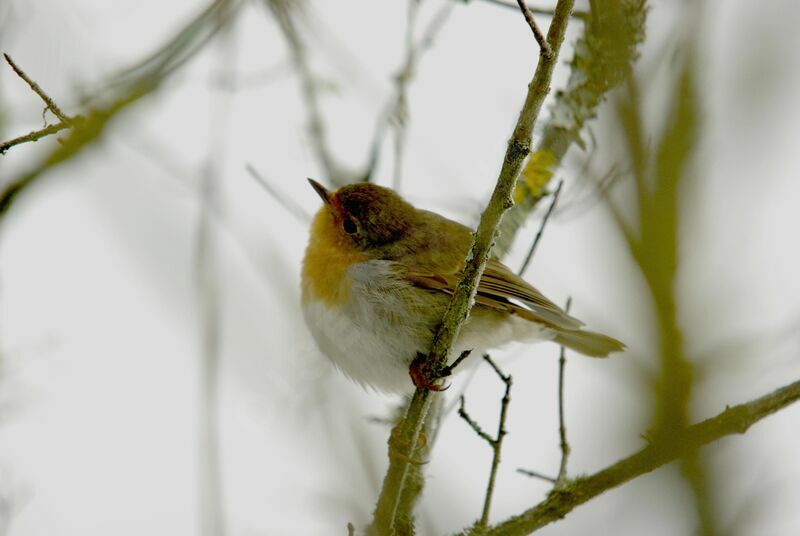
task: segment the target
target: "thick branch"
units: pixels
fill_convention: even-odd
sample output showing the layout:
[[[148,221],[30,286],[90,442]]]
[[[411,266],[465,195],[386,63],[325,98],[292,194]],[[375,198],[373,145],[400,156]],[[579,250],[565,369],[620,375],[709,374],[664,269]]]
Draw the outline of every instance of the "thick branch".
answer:
[[[563,517],[576,507],[611,489],[619,486],[637,477],[650,472],[682,456],[687,452],[696,449],[732,434],[743,434],[756,422],[800,400],[800,381],[796,381],[769,394],[749,402],[729,408],[716,416],[684,429],[682,440],[661,441],[654,443],[606,468],[590,476],[578,479],[562,488],[554,489],[545,500],[521,514],[491,528],[486,534],[497,536],[527,535]]]
[[[482,214],[473,244],[466,258],[464,274],[449,305],[435,337],[429,357],[433,370],[445,368],[451,347],[471,309],[478,283],[488,261],[503,214],[514,204],[511,195],[522,164],[529,151],[533,128],[545,98],[549,91],[551,78],[573,6],[575,0],[559,0],[548,34],[548,41],[553,53],[548,58],[542,53],[511,139],[509,141],[502,168],[489,204]],[[390,463],[376,508],[374,526],[378,533],[389,533],[392,529],[397,513],[398,500],[403,488],[411,457],[416,448],[423,422],[430,406],[432,395],[430,391],[418,387],[411,402],[405,419],[397,432],[397,447],[404,455],[390,458]]]

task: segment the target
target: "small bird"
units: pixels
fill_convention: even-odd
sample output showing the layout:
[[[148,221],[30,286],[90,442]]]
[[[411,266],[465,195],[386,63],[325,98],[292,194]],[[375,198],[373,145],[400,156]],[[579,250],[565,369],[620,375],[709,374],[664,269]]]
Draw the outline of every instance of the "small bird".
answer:
[[[308,179],[324,204],[313,218],[309,240],[302,266],[302,308],[305,320],[319,348],[346,375],[360,384],[385,392],[408,392],[420,384],[419,375],[408,369],[419,355],[427,355],[444,312],[459,281],[473,237],[469,228],[435,213],[415,208],[391,189],[368,183],[346,185],[332,193],[313,179]],[[581,329],[584,324],[568,314],[498,260],[490,259],[480,280],[474,306],[451,350],[449,362],[467,350],[486,350],[513,341],[551,340],[587,356],[602,357],[625,348],[623,343],[605,335]]]

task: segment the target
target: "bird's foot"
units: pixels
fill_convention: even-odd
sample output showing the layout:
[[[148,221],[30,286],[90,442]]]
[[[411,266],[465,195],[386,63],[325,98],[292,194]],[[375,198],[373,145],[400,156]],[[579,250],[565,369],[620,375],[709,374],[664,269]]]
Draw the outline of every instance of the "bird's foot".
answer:
[[[458,365],[469,356],[472,350],[466,350],[460,354],[458,358],[451,364],[443,368],[439,368],[431,365],[427,355],[421,353],[417,353],[417,357],[412,362],[409,369],[409,373],[415,386],[438,392],[448,389],[450,384],[443,386],[438,382],[443,378],[450,376]]]
[[[442,374],[443,370],[437,370],[437,368],[431,365],[427,355],[418,352],[416,357],[412,362],[409,368],[409,374],[413,382],[416,387],[438,392],[446,390],[450,385],[443,386],[439,381],[450,373]]]

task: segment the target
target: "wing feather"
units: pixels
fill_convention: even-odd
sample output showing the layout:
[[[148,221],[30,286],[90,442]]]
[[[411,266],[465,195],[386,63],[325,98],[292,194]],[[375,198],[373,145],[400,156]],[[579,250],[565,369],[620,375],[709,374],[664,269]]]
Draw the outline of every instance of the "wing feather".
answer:
[[[540,292],[497,260],[492,259],[487,264],[486,269],[479,282],[476,298],[476,303],[523,317],[534,322],[541,322],[568,329],[576,329],[582,326],[582,322],[569,315],[565,311],[548,299]],[[452,294],[462,276],[461,271],[445,274],[437,273],[427,270],[409,270],[406,275],[406,279],[416,286]]]

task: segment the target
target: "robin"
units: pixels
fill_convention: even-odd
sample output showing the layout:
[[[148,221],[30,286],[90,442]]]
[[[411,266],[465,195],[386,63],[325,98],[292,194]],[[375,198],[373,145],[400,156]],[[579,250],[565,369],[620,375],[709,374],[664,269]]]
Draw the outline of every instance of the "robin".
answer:
[[[416,385],[431,388],[438,387],[415,368],[421,356],[428,352],[451,296],[460,280],[466,256],[472,242],[471,229],[438,214],[415,208],[391,189],[367,183],[347,185],[331,192],[314,180],[308,179],[324,204],[313,218],[302,268],[302,308],[305,320],[319,348],[346,375],[360,384],[385,392],[408,392]],[[496,259],[490,259],[480,280],[474,306],[453,346],[450,359],[472,349],[490,349],[511,341],[550,340],[588,356],[603,357],[626,348],[623,343],[606,335],[582,329],[583,323],[566,312]]]

